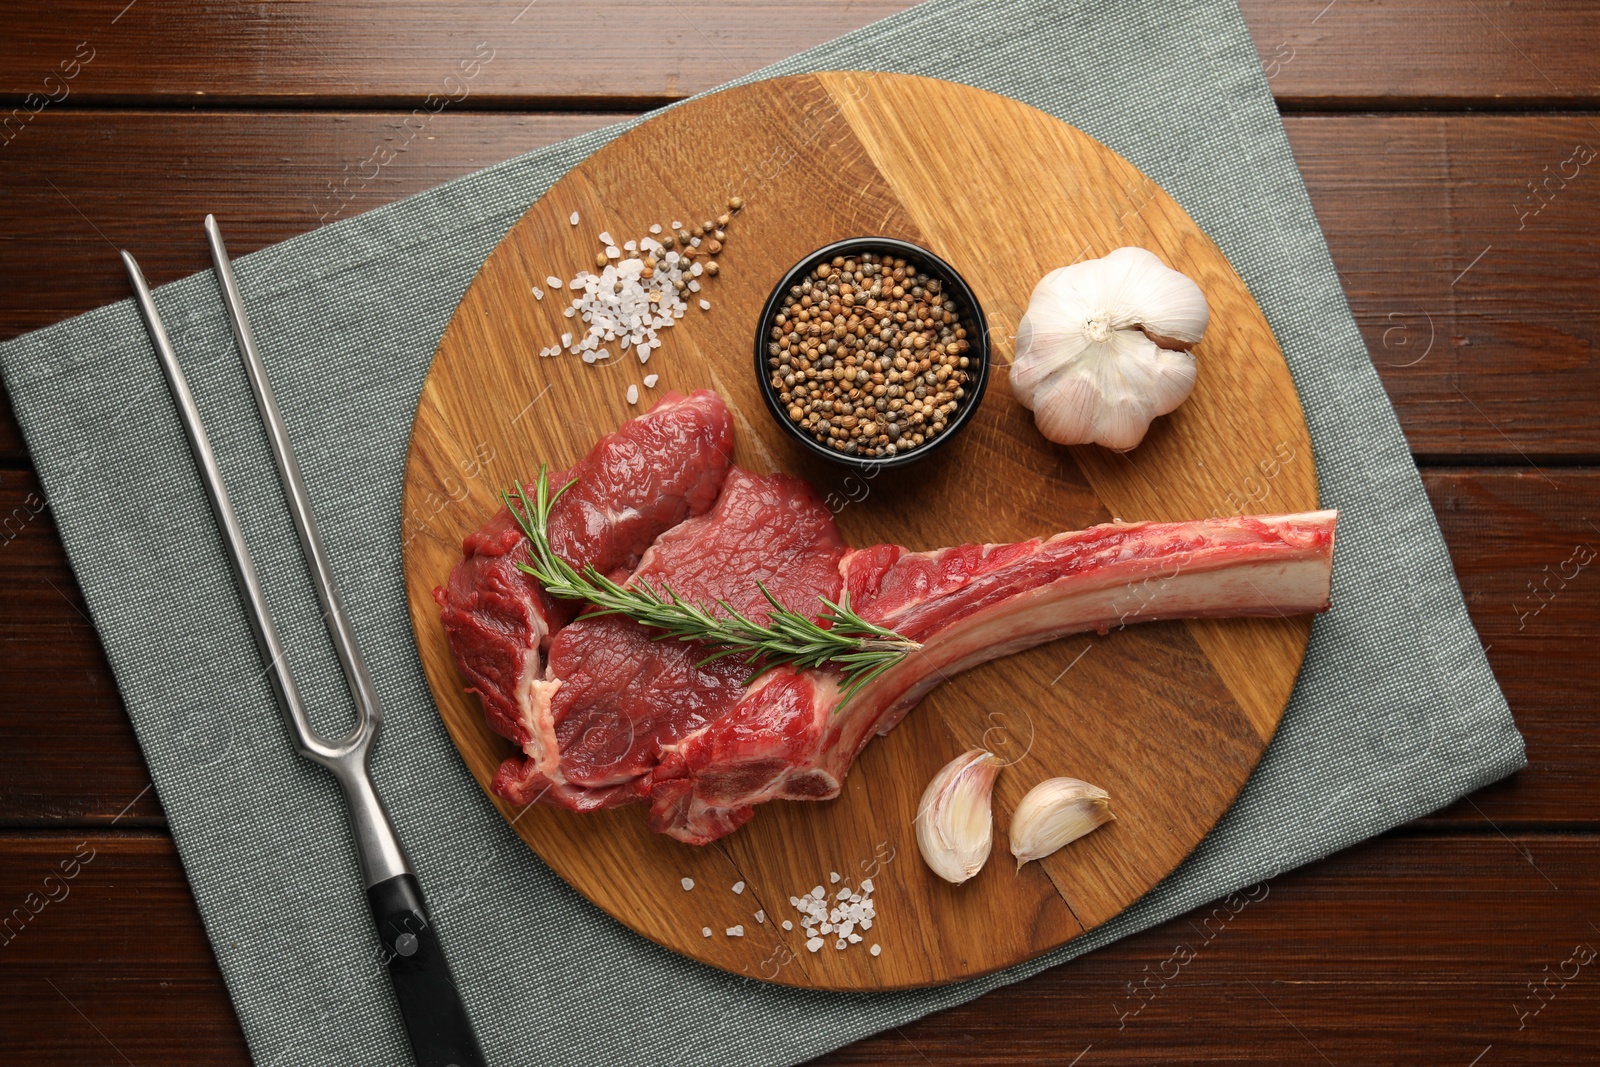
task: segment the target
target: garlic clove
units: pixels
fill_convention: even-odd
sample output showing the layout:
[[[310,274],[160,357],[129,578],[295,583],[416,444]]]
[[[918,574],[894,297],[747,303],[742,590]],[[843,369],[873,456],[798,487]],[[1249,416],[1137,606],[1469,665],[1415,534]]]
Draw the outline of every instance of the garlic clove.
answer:
[[[1085,443],[1091,441],[1123,452],[1140,444],[1153,418],[1169,413],[1182,403],[1194,386],[1197,369],[1190,353],[1163,349],[1138,331],[1115,331],[1106,342],[1050,377],[1031,395],[1037,424],[1047,438],[1062,443]]]
[[[1026,794],[1014,812],[1009,833],[1011,853],[1016,857],[1018,870],[1027,862],[1049,856],[1065,845],[1084,836],[1115,817],[1110,810],[1108,793],[1098,787],[1076,779],[1061,777],[1040,782]]]
[[[1097,424],[1102,394],[1093,369],[1087,366],[1079,366],[1055,375],[1043,389],[1034,393],[1035,403],[1028,405],[1034,408],[1036,423],[1046,438],[1057,442],[1087,442],[1101,437]]]
[[[1200,340],[1209,322],[1209,307],[1202,292],[1193,280],[1165,265],[1157,256],[1143,248],[1125,247],[1117,249],[1101,260],[1106,277],[1106,298],[1115,309],[1113,314],[1119,330],[1138,326],[1148,333],[1192,345]]]
[[[992,845],[991,795],[995,780],[1003,764],[994,754],[981,749],[972,749],[951,761],[935,775],[922,796],[915,819],[915,830],[920,851],[929,868],[942,878],[959,885],[977,874],[988,858]]]
[[[1142,332],[1118,331],[1110,341],[1119,356],[1112,369],[1119,378],[1117,383],[1106,382],[1101,396],[1111,400],[1097,427],[1108,448],[1126,451],[1140,443],[1154,418],[1169,413],[1181,405],[1193,389],[1197,370],[1194,357],[1186,351],[1172,351],[1158,345]]]

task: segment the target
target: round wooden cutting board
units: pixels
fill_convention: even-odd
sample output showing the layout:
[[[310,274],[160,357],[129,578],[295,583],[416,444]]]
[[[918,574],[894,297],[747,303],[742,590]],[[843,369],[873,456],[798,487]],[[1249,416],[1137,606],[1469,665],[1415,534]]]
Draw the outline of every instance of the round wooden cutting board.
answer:
[[[880,74],[831,73],[778,79],[721,92],[662,113],[591,156],[535,203],[486,261],[445,332],[418,405],[406,475],[404,564],[418,645],[442,717],[469,768],[485,788],[512,746],[486,728],[477,698],[462,693],[431,594],[459,559],[462,538],[498,508],[500,489],[534,477],[542,461],[563,468],[667,390],[716,389],[735,413],[736,463],[756,471],[787,470],[816,484],[852,545],[891,541],[919,550],[956,543],[1014,541],[1119,518],[1164,520],[1315,509],[1318,495],[1310,442],[1291,376],[1262,313],[1224,256],[1167,194],[1112,150],[1054,118],[1004,97],[940,81]],[[1228,808],[1274,733],[1303,658],[1310,618],[1155,623],[1066,639],[968,671],[935,691],[888,736],[871,742],[833,802],[763,804],[745,827],[711,846],[690,847],[647,831],[641,806],[581,815],[538,804],[523,811],[492,798],[526,843],[574,888],[629,928],[670,949],[739,974],[799,986],[840,990],[900,989],[967,979],[1041,954],[1114,917],[1172,871]],[[972,284],[993,328],[995,373],[977,416],[960,437],[922,464],[868,478],[808,458],[769,421],[750,368],[752,335],[763,300],[785,270],[817,246],[863,234],[915,241],[950,262]],[[1198,282],[1213,308],[1193,396],[1128,455],[1044,441],[1005,381],[1017,325],[1035,284],[1048,270],[1126,245],[1144,246]],[[530,289],[593,267],[601,230],[620,242],[645,236],[650,225],[714,217],[734,194],[746,203],[731,225],[720,276],[703,281],[709,312],[693,307],[643,368],[632,353],[601,365],[537,354],[571,328],[563,290],[536,301]],[[911,819],[923,788],[944,762],[978,745],[1010,761],[995,790],[995,853],[979,876],[959,887],[938,880],[919,859]],[[1010,812],[1033,784],[1066,774],[1107,788],[1118,820],[1041,862],[1014,871],[1006,838]],[[852,887],[871,876],[879,919],[859,945],[808,952],[790,898],[829,882],[833,871]],[[534,915],[506,941],[562,937]]]

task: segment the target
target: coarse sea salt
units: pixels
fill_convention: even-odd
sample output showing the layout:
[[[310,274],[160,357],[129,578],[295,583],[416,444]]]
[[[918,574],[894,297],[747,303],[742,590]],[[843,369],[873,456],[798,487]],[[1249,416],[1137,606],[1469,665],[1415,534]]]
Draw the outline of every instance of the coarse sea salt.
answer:
[[[702,927],[702,933],[703,937],[708,938],[712,937],[712,931],[710,927]]]
[[[544,290],[537,286],[533,286],[531,291],[536,300],[542,300],[545,294]]]
[[[577,226],[580,221],[580,216],[577,211],[573,211],[569,217],[569,223],[573,226]]]
[[[564,350],[591,364],[610,362],[612,351],[600,346],[615,340],[619,351],[633,350],[642,365],[663,345],[659,332],[683,318],[710,271],[710,265],[695,262],[695,253],[705,241],[701,236],[690,237],[679,220],[674,220],[671,229],[683,235],[669,234],[665,244],[654,236],[664,233],[660,222],[649,225],[648,234],[618,242],[608,230],[595,234],[604,250],[596,270],[581,270],[563,286],[572,294],[562,316],[583,321],[587,330],[562,335],[561,346],[552,346],[551,356]],[[562,281],[552,275],[545,279],[549,289],[562,289]],[[698,299],[701,311],[710,311],[710,300]],[[580,215],[574,211],[568,221],[577,226]],[[646,378],[646,388],[653,388],[652,376]]]
[[[736,894],[742,894],[747,884],[742,880],[735,883],[731,888],[732,892]]]
[[[764,910],[758,910],[753,914],[758,924],[765,924],[766,920],[766,915]]]
[[[639,390],[637,385],[630,384],[627,391],[626,396],[628,404],[633,405],[637,404],[639,396]]]
[[[662,346],[659,331],[675,324],[688,308],[680,286],[688,287],[690,262],[650,237],[636,241],[638,252],[624,257],[613,244],[606,249],[612,259],[600,271],[581,270],[565,287],[574,294],[563,314],[569,318],[579,318],[589,325],[586,332],[563,338],[562,347],[590,363],[597,362],[596,350],[607,340],[626,338],[642,363],[647,362],[650,352]],[[645,256],[657,260],[650,278],[644,277]]]
[[[654,388],[660,378],[657,374],[651,373],[653,374],[646,375],[643,380],[644,384],[647,388]]]
[[[725,934],[729,937],[744,937],[745,931],[742,924],[725,929]]]
[[[693,889],[695,884],[693,879],[688,877],[682,877],[680,880],[680,884],[685,891],[689,891]]]
[[[856,931],[871,929],[876,913],[867,878],[858,892],[845,883],[831,896],[820,884],[805,895],[789,897],[790,904],[800,913],[801,925],[806,936],[808,949],[816,953],[825,942],[824,934],[832,936],[836,950],[843,951],[851,945],[862,943],[863,935]],[[843,879],[839,872],[830,872],[830,883],[839,884]],[[793,929],[792,922],[786,919],[783,924],[785,930]]]

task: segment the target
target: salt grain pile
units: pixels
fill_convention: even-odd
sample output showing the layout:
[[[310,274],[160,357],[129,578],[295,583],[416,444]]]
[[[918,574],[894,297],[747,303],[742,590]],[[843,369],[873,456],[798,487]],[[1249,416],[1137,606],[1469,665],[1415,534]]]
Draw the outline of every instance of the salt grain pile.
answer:
[[[871,894],[874,888],[871,877],[862,881],[860,890],[852,890],[847,883],[831,895],[833,903],[830,908],[830,893],[819,884],[804,896],[790,897],[790,904],[800,912],[803,931],[807,937],[806,948],[813,953],[818,952],[831,936],[835,950],[843,950],[864,940],[860,931],[870,930],[877,915]],[[838,884],[842,877],[836,871],[830,875],[831,884]],[[878,945],[872,945],[870,954],[877,956],[882,951]],[[791,929],[787,920],[783,927]]]
[[[726,213],[686,230],[675,220],[672,231],[664,233],[660,224],[652,224],[649,235],[617,245],[609,231],[596,234],[603,251],[596,255],[596,270],[580,270],[565,286],[574,296],[563,314],[587,325],[586,329],[563,333],[559,343],[541,348],[540,357],[553,357],[565,351],[578,356],[587,364],[609,361],[613,342],[619,352],[633,351],[643,365],[662,344],[659,331],[672,326],[689,311],[689,300],[701,290],[701,278],[719,274],[719,264],[712,257],[721,253],[731,215],[744,206],[740,198],[732,198]],[[628,404],[639,402],[638,386],[628,387]],[[560,290],[561,280],[551,275],[544,280],[552,290]],[[646,388],[654,387],[656,374],[645,377]],[[709,311],[711,302],[699,298],[700,310]],[[543,299],[545,292],[534,286],[535,299]],[[569,220],[576,227],[579,217],[575,211]]]
[[[789,898],[790,904],[800,912],[802,928],[807,938],[806,947],[814,954],[826,944],[825,938],[832,937],[835,949],[843,950],[864,940],[861,931],[871,930],[877,914],[872,896],[874,886],[872,878],[865,878],[858,891],[845,884],[832,894],[820,884],[803,896]],[[745,937],[745,927],[741,924],[724,929],[724,937]],[[741,879],[730,887],[733,894],[742,896],[747,884]],[[679,880],[685,892],[694,890],[695,880],[686,876]],[[755,923],[766,924],[767,916],[763,909],[754,912]],[[868,951],[876,958],[882,951],[881,945],[873,943]],[[829,881],[836,886],[841,882],[841,874],[832,872]],[[786,932],[794,929],[794,921],[784,920],[781,925]],[[712,927],[701,927],[702,937],[713,937]]]

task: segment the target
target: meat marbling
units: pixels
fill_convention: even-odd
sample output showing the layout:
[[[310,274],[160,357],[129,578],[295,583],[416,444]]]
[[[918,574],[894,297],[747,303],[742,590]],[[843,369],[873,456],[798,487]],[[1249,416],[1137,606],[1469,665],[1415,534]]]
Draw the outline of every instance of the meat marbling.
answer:
[[[552,601],[514,563],[526,557],[526,543],[504,509],[465,542],[463,560],[436,594],[458,668],[470,689],[481,695],[489,724],[523,749],[502,764],[492,788],[512,803],[546,802],[580,810],[646,802],[652,829],[689,843],[704,844],[738,829],[764,801],[832,799],[864,744],[892,728],[938,682],[963,669],[1070,634],[1157,619],[1299,614],[1327,608],[1336,515],[1331,511],[1172,523],[1114,523],[1015,544],[965,545],[919,553],[884,544],[853,551],[843,544],[828,510],[806,483],[781,475],[757,476],[730,466],[731,432],[727,411],[716,394],[701,390],[686,398],[673,395],[600,442],[582,462],[551,484],[580,479],[551,513],[551,543],[568,562],[670,587],[700,603],[721,600],[754,617],[765,617],[759,580],[789,609],[815,612],[818,596],[849,594],[852,609],[923,645],[844,702],[836,672],[775,667],[756,675],[731,658],[700,664],[707,651],[614,616],[572,618],[572,607]]]

